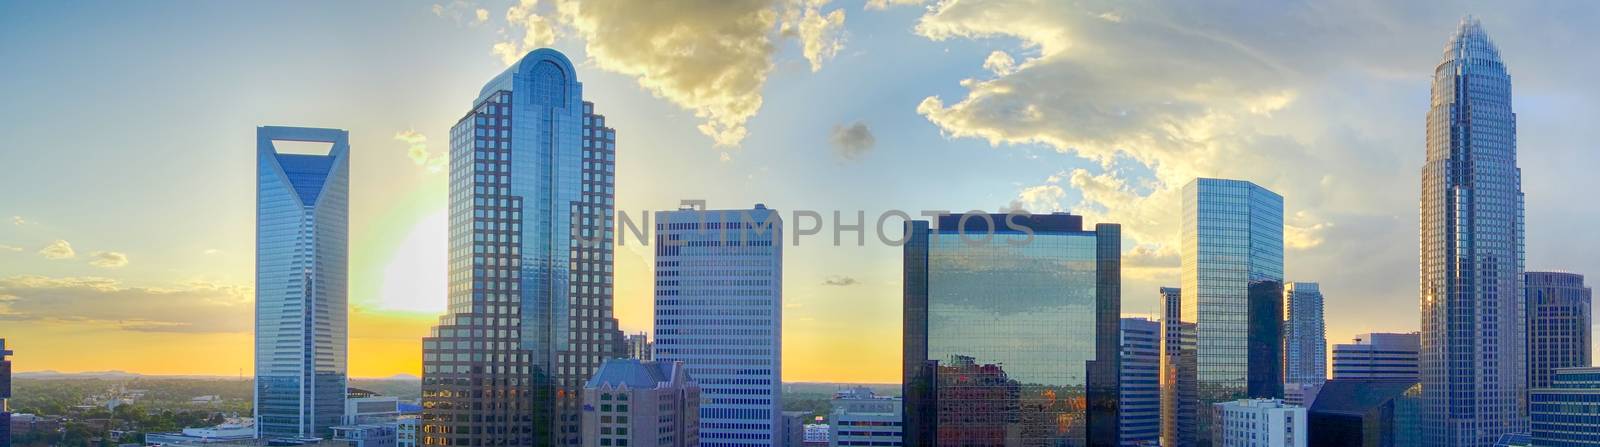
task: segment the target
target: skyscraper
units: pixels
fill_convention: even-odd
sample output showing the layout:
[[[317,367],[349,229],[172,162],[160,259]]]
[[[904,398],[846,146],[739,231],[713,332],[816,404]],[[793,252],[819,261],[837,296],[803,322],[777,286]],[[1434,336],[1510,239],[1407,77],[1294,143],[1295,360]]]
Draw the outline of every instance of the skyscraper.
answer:
[[[1370,333],[1357,335],[1353,343],[1335,345],[1333,349],[1333,378],[1355,380],[1380,380],[1414,382],[1420,380],[1420,333]]]
[[[975,214],[938,216],[934,228],[926,221],[907,222],[904,255],[904,348],[905,445],[927,446],[1010,445],[1084,446],[1116,444],[1118,436],[1117,420],[1120,308],[1120,226],[1098,223],[1091,232],[1083,228],[1081,217],[1067,214],[1031,215]]]
[[[1197,445],[1197,429],[1198,405],[1196,367],[1196,348],[1194,344],[1194,323],[1182,321],[1182,296],[1180,288],[1162,287],[1160,291],[1162,303],[1162,355],[1161,359],[1162,427],[1162,445],[1177,447],[1191,447]]]
[[[347,380],[348,181],[349,177],[348,136],[345,130],[269,126],[257,128],[258,167],[257,172],[254,411],[258,436],[265,438],[308,438],[332,436],[331,427],[341,424]],[[282,153],[274,142],[305,142],[330,144],[327,154]]]
[[[1433,72],[1431,101],[1426,130],[1426,161],[1422,171],[1420,210],[1420,282],[1424,444],[1431,446],[1488,446],[1502,434],[1525,431],[1526,362],[1522,272],[1524,261],[1523,195],[1516,159],[1516,124],[1512,104],[1511,79],[1497,49],[1477,20],[1467,17],[1445,46],[1442,59]]]
[[[0,337],[0,446],[11,446],[10,431],[10,413],[8,400],[11,396],[11,361],[8,357],[14,353],[6,348],[4,339]]]
[[[1591,308],[1592,290],[1585,285],[1583,275],[1557,272],[1526,272],[1525,277],[1526,284],[1528,380],[1530,389],[1549,387],[1551,375],[1556,368],[1583,367],[1591,366],[1592,326],[1592,313]]]
[[[625,339],[627,349],[626,353],[626,357],[645,361],[652,360],[653,352],[653,345],[650,340],[648,333],[642,331],[632,334],[628,334]]]
[[[1280,195],[1247,181],[1200,178],[1184,186],[1181,269],[1183,320],[1196,323],[1198,398],[1201,406],[1197,422],[1198,440],[1203,445],[1213,438],[1211,423],[1212,404],[1248,398],[1283,398],[1283,199]]]
[[[682,361],[690,375],[703,384],[699,436],[703,447],[781,446],[783,440],[775,437],[782,428],[781,382],[783,235],[779,214],[760,204],[744,210],[708,210],[688,202],[678,210],[656,213],[655,300],[656,360],[665,362]]]
[[[562,54],[550,49],[535,50],[488,82],[450,134],[449,257],[448,310],[423,341],[422,440],[423,445],[581,445],[581,389],[603,360],[622,356],[622,335],[613,316],[612,288],[615,133],[585,100],[572,63]]]
[[[1317,282],[1290,282],[1285,289],[1285,297],[1287,317],[1285,328],[1285,379],[1288,384],[1319,385],[1327,379],[1327,350],[1323,309],[1323,296]]]
[[[1119,425],[1121,446],[1153,446],[1159,444],[1161,432],[1160,345],[1161,326],[1158,322],[1142,318],[1121,318],[1121,350],[1119,389]]]

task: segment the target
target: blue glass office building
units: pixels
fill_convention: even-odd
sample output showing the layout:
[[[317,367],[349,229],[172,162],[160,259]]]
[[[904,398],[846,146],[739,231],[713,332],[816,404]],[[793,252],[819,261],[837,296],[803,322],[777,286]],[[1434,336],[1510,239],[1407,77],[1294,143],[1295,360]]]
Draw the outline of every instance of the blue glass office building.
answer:
[[[690,376],[702,385],[699,421],[700,447],[778,447],[784,443],[774,435],[781,429],[783,229],[778,213],[758,203],[752,210],[708,210],[688,204],[676,211],[656,212],[655,253],[655,359],[665,362],[682,361]]]
[[[1119,389],[1119,415],[1120,445],[1128,447],[1153,446],[1160,444],[1162,428],[1160,354],[1162,329],[1159,322],[1142,318],[1122,318],[1121,323],[1121,341]]]
[[[1433,73],[1430,111],[1427,116],[1426,161],[1421,173],[1420,235],[1421,368],[1422,372],[1424,444],[1431,446],[1491,446],[1502,434],[1526,431],[1525,395],[1526,385],[1525,325],[1523,299],[1524,240],[1523,197],[1516,151],[1516,118],[1512,108],[1511,80],[1499,52],[1478,21],[1468,17],[1449,40]]]
[[[349,177],[348,136],[345,130],[289,127],[258,127],[258,157],[255,304],[255,383],[254,410],[260,438],[304,438],[329,437],[343,415],[347,376],[348,182]],[[325,154],[281,153],[273,142],[329,143],[330,151]]]
[[[424,445],[480,446],[581,445],[581,388],[605,359],[620,357],[625,350],[612,310],[615,133],[585,100],[572,63],[561,53],[539,48],[488,82],[465,115],[452,127],[450,139],[448,309],[423,342],[422,414],[419,441]]]
[[[1526,288],[1528,385],[1530,389],[1550,386],[1551,376],[1557,368],[1583,367],[1592,365],[1592,290],[1584,284],[1584,275],[1562,272],[1530,272],[1525,273]]]
[[[904,248],[904,444],[920,446],[978,446],[999,445],[1060,446],[1115,445],[1119,439],[1118,419],[1120,302],[1120,226],[1104,223],[1085,231],[1079,216],[1064,214],[1017,216],[975,214],[939,216],[932,228],[927,221],[908,221]]]
[[[1183,188],[1183,211],[1181,261],[1182,321],[1195,323],[1198,414],[1196,419],[1197,445],[1208,445],[1212,437],[1212,404],[1250,398],[1283,398],[1283,208],[1282,196],[1248,181],[1202,178],[1192,181]]]
[[[1549,386],[1530,390],[1531,441],[1533,446],[1548,447],[1600,447],[1600,368],[1590,367],[1557,369],[1552,375]]]

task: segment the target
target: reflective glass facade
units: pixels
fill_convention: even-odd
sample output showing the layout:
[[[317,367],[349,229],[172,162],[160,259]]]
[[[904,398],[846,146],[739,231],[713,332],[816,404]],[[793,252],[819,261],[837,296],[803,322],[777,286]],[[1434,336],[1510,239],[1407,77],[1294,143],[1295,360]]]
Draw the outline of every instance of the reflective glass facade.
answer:
[[[1528,346],[1528,379],[1530,388],[1549,387],[1554,369],[1561,368],[1591,366],[1592,316],[1591,308],[1592,290],[1584,284],[1584,277],[1578,274],[1559,272],[1526,272],[1526,291]]]
[[[348,136],[345,130],[283,127],[258,127],[258,158],[255,305],[255,382],[254,405],[257,431],[263,438],[303,438],[332,436],[332,426],[340,425],[343,414],[347,377],[348,177]],[[274,141],[330,143],[330,152],[324,155],[279,153]]]
[[[1211,438],[1212,404],[1248,398],[1281,398],[1283,394],[1282,330],[1283,318],[1283,197],[1248,181],[1200,178],[1184,186],[1181,263],[1182,321],[1195,322],[1197,362],[1197,392],[1200,410],[1197,420],[1198,443],[1205,446]]]
[[[1161,445],[1177,447],[1191,447],[1197,444],[1197,429],[1198,405],[1196,367],[1196,347],[1194,343],[1195,323],[1182,321],[1182,294],[1180,288],[1164,287],[1159,289],[1162,306],[1161,365],[1161,392],[1162,422]]]
[[[1161,326],[1159,322],[1141,318],[1122,318],[1121,323],[1121,347],[1119,387],[1119,429],[1121,434],[1119,444],[1123,446],[1154,446],[1159,444],[1161,432],[1160,347]]]
[[[908,222],[905,256],[905,365],[906,445],[971,446],[1062,446],[1111,445],[1117,443],[1120,288],[1120,227],[1101,223],[1092,231],[1083,230],[1079,216],[1056,214],[1018,218],[1008,223],[1032,232],[1031,240],[1020,230],[1007,229],[1007,215],[974,215],[963,222],[960,216],[941,216],[933,229],[924,221]]]
[[[702,385],[699,424],[700,447],[743,447],[782,446],[782,440],[774,438],[781,429],[782,275],[783,239],[782,226],[777,212],[759,205],[749,210],[716,210],[690,209],[657,213],[655,239],[655,356],[660,362],[682,361],[691,377]]]
[[[613,315],[612,288],[615,133],[582,97],[582,87],[568,58],[552,49],[534,50],[485,85],[469,111],[451,129],[448,310],[423,343],[421,442],[425,445],[581,445],[581,387],[603,360],[620,356],[625,350]]]
[[[1323,308],[1323,297],[1318,283],[1302,282],[1290,282],[1285,289],[1285,301],[1287,318],[1284,330],[1285,348],[1285,381],[1291,384],[1320,384],[1327,379],[1327,348]]]
[[[1424,442],[1431,446],[1488,446],[1503,434],[1526,431],[1525,407],[1526,365],[1522,270],[1524,265],[1523,195],[1516,159],[1516,125],[1512,105],[1511,79],[1494,45],[1478,22],[1468,17],[1450,39],[1433,74],[1430,110],[1427,115],[1426,162],[1421,172],[1420,219],[1420,255],[1421,351]]]
[[[1532,445],[1558,447],[1600,447],[1600,368],[1584,367],[1559,369],[1551,375],[1551,386],[1530,390],[1531,440]]]

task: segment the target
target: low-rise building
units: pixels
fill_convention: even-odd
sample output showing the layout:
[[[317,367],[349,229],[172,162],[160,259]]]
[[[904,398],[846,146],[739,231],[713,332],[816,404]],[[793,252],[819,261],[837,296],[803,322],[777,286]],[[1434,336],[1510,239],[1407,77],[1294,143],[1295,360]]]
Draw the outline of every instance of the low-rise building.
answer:
[[[1213,431],[1213,446],[1222,447],[1308,447],[1307,413],[1306,408],[1288,405],[1279,399],[1245,399],[1231,402],[1215,403],[1213,409],[1217,424]]]
[[[605,362],[585,385],[583,393],[582,426],[584,447],[637,446],[658,446],[691,447],[699,445],[700,386],[689,376],[682,362],[641,361],[636,359],[612,359]]]
[[[256,427],[253,418],[229,418],[224,423],[210,427],[185,428],[180,432],[156,433],[146,433],[144,442],[146,446],[172,446],[227,443],[232,442],[244,442],[256,439]]]
[[[903,441],[902,400],[896,397],[878,396],[868,387],[856,387],[837,392],[832,399],[829,416],[827,444],[831,446],[901,446]]]
[[[350,447],[397,447],[398,443],[397,430],[399,425],[394,422],[369,424],[336,426],[332,428],[333,432],[332,440],[345,443]]]
[[[803,445],[810,447],[821,447],[828,446],[830,441],[830,428],[828,424],[805,424]]]
[[[1531,422],[1531,443],[1537,446],[1600,446],[1600,367],[1556,368],[1550,379],[1550,386],[1530,390],[1529,410]]]
[[[1311,447],[1357,446],[1376,447],[1420,445],[1420,383],[1389,380],[1364,380],[1334,379],[1323,384],[1322,393],[1308,409],[1308,419]]]

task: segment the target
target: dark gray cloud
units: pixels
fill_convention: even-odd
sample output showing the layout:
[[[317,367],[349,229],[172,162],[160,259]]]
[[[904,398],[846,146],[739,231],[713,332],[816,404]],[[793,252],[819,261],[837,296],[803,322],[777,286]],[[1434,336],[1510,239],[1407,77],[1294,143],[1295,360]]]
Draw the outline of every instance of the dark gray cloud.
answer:
[[[112,279],[88,277],[65,277],[61,278],[25,275],[0,278],[0,321],[25,321],[91,325],[130,331],[202,333],[240,332],[251,329],[252,299],[250,288],[198,282],[164,287],[131,287]]]
[[[852,277],[837,275],[830,276],[823,281],[823,285],[828,286],[837,286],[842,287],[847,286],[851,286],[859,284],[858,280]]]
[[[830,134],[829,140],[838,156],[848,160],[855,160],[863,156],[875,146],[876,140],[868,126],[863,122],[858,121],[848,125],[835,125]]]

